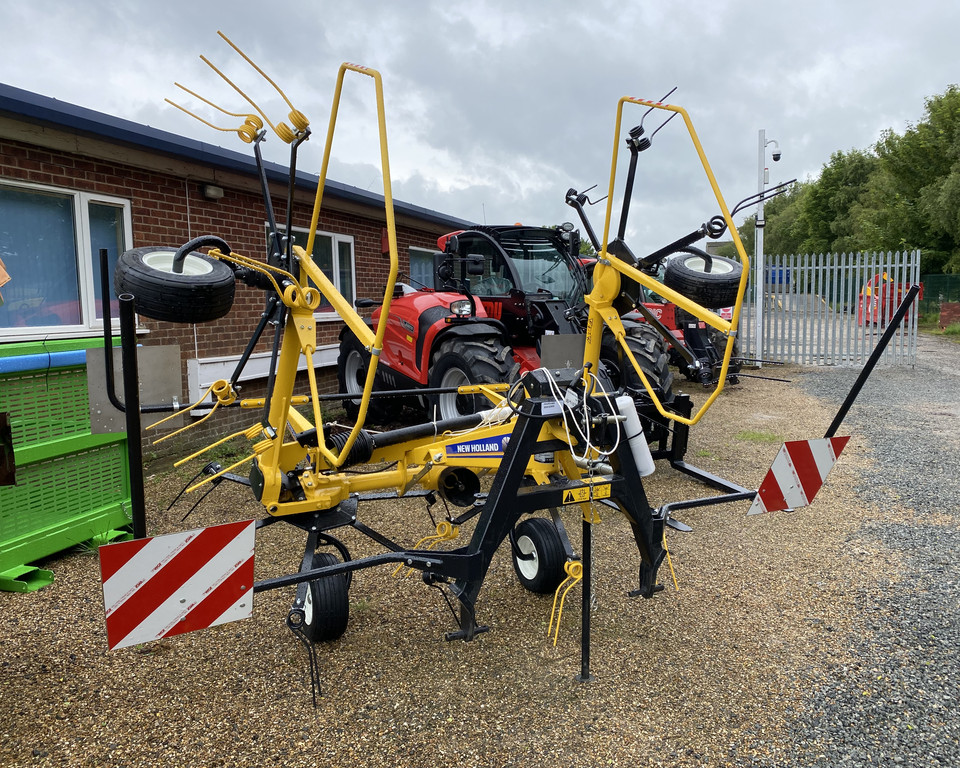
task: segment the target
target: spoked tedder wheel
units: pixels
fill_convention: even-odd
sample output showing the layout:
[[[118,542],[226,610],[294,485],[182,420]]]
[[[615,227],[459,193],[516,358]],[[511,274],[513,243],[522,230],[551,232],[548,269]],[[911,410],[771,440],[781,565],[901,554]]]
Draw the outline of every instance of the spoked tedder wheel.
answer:
[[[566,560],[562,539],[555,525],[549,520],[542,518],[528,518],[519,523],[514,530],[516,548],[513,552],[513,565],[518,578],[522,585],[530,591],[539,594],[552,594],[566,577],[565,566]]]

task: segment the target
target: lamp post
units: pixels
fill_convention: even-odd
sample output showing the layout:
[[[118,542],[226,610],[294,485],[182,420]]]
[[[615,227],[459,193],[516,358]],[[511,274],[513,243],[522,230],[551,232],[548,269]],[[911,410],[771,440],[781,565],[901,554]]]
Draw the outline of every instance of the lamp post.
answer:
[[[754,356],[757,360],[758,367],[762,367],[763,351],[763,317],[765,282],[765,274],[763,240],[763,234],[765,223],[763,194],[768,181],[768,169],[765,162],[767,145],[774,144],[775,148],[772,152],[772,159],[776,162],[780,160],[781,155],[779,145],[776,140],[766,140],[765,129],[760,129],[758,137],[758,191],[759,197],[755,228],[755,315],[756,343]]]

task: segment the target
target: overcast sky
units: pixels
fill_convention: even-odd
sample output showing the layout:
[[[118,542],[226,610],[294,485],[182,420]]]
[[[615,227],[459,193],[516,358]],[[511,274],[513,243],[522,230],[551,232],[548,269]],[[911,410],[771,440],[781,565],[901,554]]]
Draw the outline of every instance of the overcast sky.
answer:
[[[591,196],[602,197],[609,183],[617,102],[622,96],[657,99],[676,86],[668,102],[687,108],[729,206],[758,190],[758,129],[779,143],[783,159],[770,165],[770,182],[816,176],[833,151],[870,148],[887,127],[900,132],[923,116],[924,99],[959,81],[956,35],[960,25],[960,3],[835,0],[764,2],[745,0],[548,1],[307,0],[297,3],[198,0],[149,3],[0,0],[4,37],[0,52],[0,82],[246,153],[250,149],[233,134],[216,132],[163,102],[166,96],[223,125],[230,121],[174,86],[176,81],[232,111],[247,111],[243,101],[198,58],[202,53],[245,89],[274,122],[286,120],[287,106],[215,33],[222,29],[274,79],[311,122],[313,133],[297,167],[319,172],[338,66],[346,60],[379,70],[383,77],[394,197],[469,220],[490,223],[555,224],[575,216],[563,202],[565,190],[599,185]],[[648,251],[692,230],[719,211],[680,119],[658,132],[651,149],[643,153],[628,233],[635,252]],[[329,177],[373,191],[382,192],[372,80],[355,75],[346,79]],[[286,163],[287,146],[272,136],[265,147],[267,158]],[[639,123],[644,110],[628,104],[623,129]],[[661,123],[665,112],[646,117],[647,136]],[[597,229],[602,227],[604,205],[588,209]]]

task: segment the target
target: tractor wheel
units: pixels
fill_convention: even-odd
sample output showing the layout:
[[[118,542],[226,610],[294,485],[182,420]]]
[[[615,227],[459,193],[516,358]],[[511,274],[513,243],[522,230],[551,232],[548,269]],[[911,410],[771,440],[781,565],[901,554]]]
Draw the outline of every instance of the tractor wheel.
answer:
[[[559,533],[551,521],[543,518],[529,518],[519,523],[514,530],[514,538],[517,550],[524,555],[530,555],[531,559],[521,559],[513,552],[513,565],[519,581],[527,590],[539,594],[552,594],[566,577],[564,566],[566,561],[562,541]]]
[[[627,344],[640,367],[661,403],[666,404],[673,400],[673,374],[669,366],[669,357],[666,344],[660,335],[648,324],[640,324],[627,330]],[[641,392],[646,392],[642,382],[620,346],[612,335],[605,333],[601,347],[600,358],[617,390],[627,388]]]
[[[705,272],[706,262],[705,257],[692,253],[683,253],[670,260],[665,267],[663,282],[666,286],[675,290],[684,296],[708,308],[721,308],[735,304],[743,267],[739,262],[723,257],[715,256],[711,258],[711,272]]]
[[[348,578],[346,572],[316,579],[309,582],[304,607],[304,629],[311,642],[326,642],[335,640],[342,636],[346,629],[349,615]],[[312,568],[327,567],[341,562],[332,553],[318,552],[314,554]]]
[[[146,247],[126,251],[118,260],[114,277],[114,284],[117,294],[130,293],[136,298],[136,312],[146,317],[169,322],[198,323],[219,319],[230,311],[234,299],[235,281],[233,270],[225,263],[198,252],[191,252],[185,257],[182,273],[173,273],[173,262],[177,249],[165,247]]]
[[[341,402],[349,418],[356,419],[358,413],[371,355],[355,335],[348,331],[342,337],[339,350],[337,369],[339,392],[358,395],[355,399],[346,399]],[[367,421],[380,422],[386,414],[382,404],[375,399],[371,399],[367,412]]]
[[[434,388],[450,388],[472,384],[513,383],[519,371],[519,364],[514,361],[511,350],[496,337],[472,338],[459,336],[445,339],[433,354],[429,376],[429,387]],[[444,420],[470,414],[492,406],[487,398],[481,395],[462,395],[455,393],[431,394],[428,398],[428,418]]]

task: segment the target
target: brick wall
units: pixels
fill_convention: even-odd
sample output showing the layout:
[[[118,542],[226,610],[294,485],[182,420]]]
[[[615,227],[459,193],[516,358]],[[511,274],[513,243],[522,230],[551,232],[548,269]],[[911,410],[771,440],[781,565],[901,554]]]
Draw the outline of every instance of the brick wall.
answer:
[[[266,210],[261,196],[253,190],[227,186],[212,173],[203,180],[143,169],[136,165],[36,147],[22,142],[0,139],[0,179],[29,182],[109,195],[131,201],[134,247],[157,245],[177,246],[198,235],[209,234],[224,238],[237,253],[264,259]],[[192,325],[173,324],[141,318],[141,326],[150,332],[140,337],[143,344],[178,344],[181,348],[183,391],[187,395],[187,358],[239,355],[248,343],[264,305],[264,292],[238,284],[234,307],[227,317],[211,323]],[[370,214],[337,212],[332,204],[321,212],[319,230],[354,236],[357,297],[381,297],[385,282],[387,261],[381,254],[383,210],[370,208]],[[195,430],[188,442],[193,444],[226,434],[256,420],[252,412],[236,410]],[[409,271],[408,247],[436,248],[436,227],[406,227],[397,228],[401,272]],[[301,194],[294,205],[293,223],[296,228],[309,226],[314,194]],[[343,322],[319,322],[318,345],[336,343]],[[212,180],[226,192],[221,200],[208,201],[201,195],[201,185]],[[335,369],[331,367],[318,370],[322,391],[336,391]],[[286,219],[286,191],[277,189],[274,214],[281,223]],[[264,352],[270,348],[273,333],[266,333],[255,351]],[[243,396],[252,397],[262,394],[262,386],[246,385]],[[149,450],[165,453],[167,448]]]
[[[939,328],[944,329],[953,324],[960,323],[960,303],[956,302],[944,302],[940,305]]]

